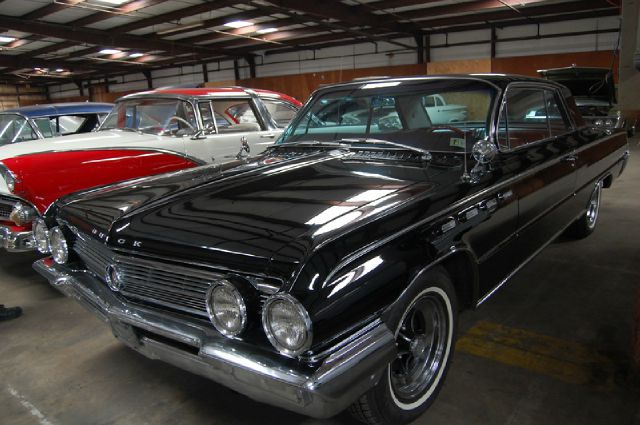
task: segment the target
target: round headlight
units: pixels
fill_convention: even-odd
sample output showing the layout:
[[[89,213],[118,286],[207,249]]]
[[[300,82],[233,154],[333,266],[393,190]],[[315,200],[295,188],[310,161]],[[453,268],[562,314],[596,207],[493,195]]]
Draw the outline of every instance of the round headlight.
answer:
[[[281,353],[288,356],[293,357],[305,351],[311,346],[312,336],[312,332],[311,321],[307,312],[301,304],[293,297],[287,294],[278,294],[268,299],[264,307],[262,317],[264,330],[271,344]]]
[[[247,322],[247,309],[243,298],[238,290],[229,282],[225,280],[221,280],[214,283],[207,292],[207,300],[206,304],[209,317],[212,323],[217,330],[224,335],[230,337],[234,337],[240,334],[246,328]]]
[[[49,237],[49,232],[47,227],[43,219],[38,218],[33,221],[33,233],[36,247],[37,251],[41,253],[46,254],[50,252]]]
[[[594,121],[594,125],[599,127],[603,125],[603,120],[601,119],[597,119]]]
[[[50,232],[50,247],[52,256],[55,262],[59,264],[63,264],[67,262],[68,258],[68,247],[62,231],[59,227],[54,227]]]
[[[14,222],[17,226],[23,226],[31,223],[37,216],[37,212],[34,208],[24,204],[18,201],[15,205],[9,216],[10,220]]]

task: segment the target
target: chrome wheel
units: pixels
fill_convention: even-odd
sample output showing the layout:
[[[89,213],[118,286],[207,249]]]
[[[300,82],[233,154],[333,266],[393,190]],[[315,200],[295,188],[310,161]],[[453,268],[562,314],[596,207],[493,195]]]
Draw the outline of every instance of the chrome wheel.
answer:
[[[398,349],[398,357],[390,364],[389,371],[391,388],[398,402],[402,404],[410,404],[416,401],[438,381],[442,370],[447,358],[451,340],[450,306],[440,293],[434,291],[427,293],[416,299],[406,312],[397,331],[396,338]]]
[[[597,184],[591,196],[589,203],[587,207],[586,217],[587,221],[587,228],[591,229],[595,228],[598,216],[599,209],[601,197],[602,187],[602,183],[600,180]]]

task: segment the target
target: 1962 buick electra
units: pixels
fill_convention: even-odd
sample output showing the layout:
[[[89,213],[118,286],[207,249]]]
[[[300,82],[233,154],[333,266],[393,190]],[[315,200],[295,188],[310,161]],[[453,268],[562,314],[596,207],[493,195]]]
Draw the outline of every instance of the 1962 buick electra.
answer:
[[[601,193],[623,171],[628,157],[626,133],[602,133],[586,127],[567,89],[556,83],[516,76],[480,75],[476,76],[381,79],[342,84],[318,89],[274,145],[254,160],[238,161],[235,167],[203,167],[73,195],[59,201],[35,230],[38,247],[52,254],[33,266],[54,285],[106,321],[120,340],[152,359],[160,359],[209,378],[257,400],[314,417],[329,417],[348,407],[359,419],[371,424],[398,424],[414,420],[434,401],[452,360],[458,312],[478,306],[562,231],[582,238],[593,231],[597,223]],[[467,109],[466,121],[438,124],[431,122],[424,99],[434,95]],[[318,118],[355,101],[369,108],[365,119]]]
[[[260,153],[267,145],[271,145],[298,109],[300,103],[291,97],[271,91],[221,87],[217,88],[155,90],[122,97],[97,132],[0,146],[0,246],[10,251],[24,251],[34,249],[31,227],[32,220],[43,213],[58,197],[80,190],[134,178],[189,168],[207,163],[222,163],[234,159],[243,148],[242,155]]]

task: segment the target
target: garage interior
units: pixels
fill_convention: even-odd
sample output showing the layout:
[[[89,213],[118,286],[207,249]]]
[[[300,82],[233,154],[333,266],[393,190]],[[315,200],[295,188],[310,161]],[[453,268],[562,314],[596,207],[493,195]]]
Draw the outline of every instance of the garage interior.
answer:
[[[570,66],[611,68],[618,90],[618,103],[625,114],[640,114],[640,73],[634,65],[634,57],[640,62],[640,0],[326,0],[212,1],[190,0],[0,0],[0,110],[27,105],[79,101],[112,102],[123,95],[166,86],[195,87],[240,86],[281,91],[304,102],[317,87],[360,77],[484,73],[510,73],[538,77],[537,70]],[[511,282],[478,309],[461,314],[455,361],[437,401],[415,424],[623,424],[640,425],[640,342],[632,339],[639,321],[640,199],[636,180],[640,179],[640,143],[636,135],[629,139],[631,156],[625,173],[604,193],[598,228],[591,237],[578,241],[559,239],[519,272]],[[346,412],[327,420],[312,419],[257,402],[206,379],[142,356],[117,341],[102,322],[53,288],[31,268],[36,253],[0,254],[0,304],[21,306],[25,314],[17,320],[0,323],[0,424],[242,424],[265,423],[296,424],[356,424]]]

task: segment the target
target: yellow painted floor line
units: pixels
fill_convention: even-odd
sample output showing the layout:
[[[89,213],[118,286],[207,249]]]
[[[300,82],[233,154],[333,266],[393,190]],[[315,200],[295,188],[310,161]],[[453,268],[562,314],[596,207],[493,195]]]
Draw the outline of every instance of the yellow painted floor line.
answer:
[[[486,321],[480,321],[458,340],[456,349],[477,356],[552,377],[568,383],[584,385],[588,384],[610,390],[613,386],[613,373],[615,369],[612,361],[589,347],[573,342],[554,338],[541,334],[521,329],[517,329]]]

